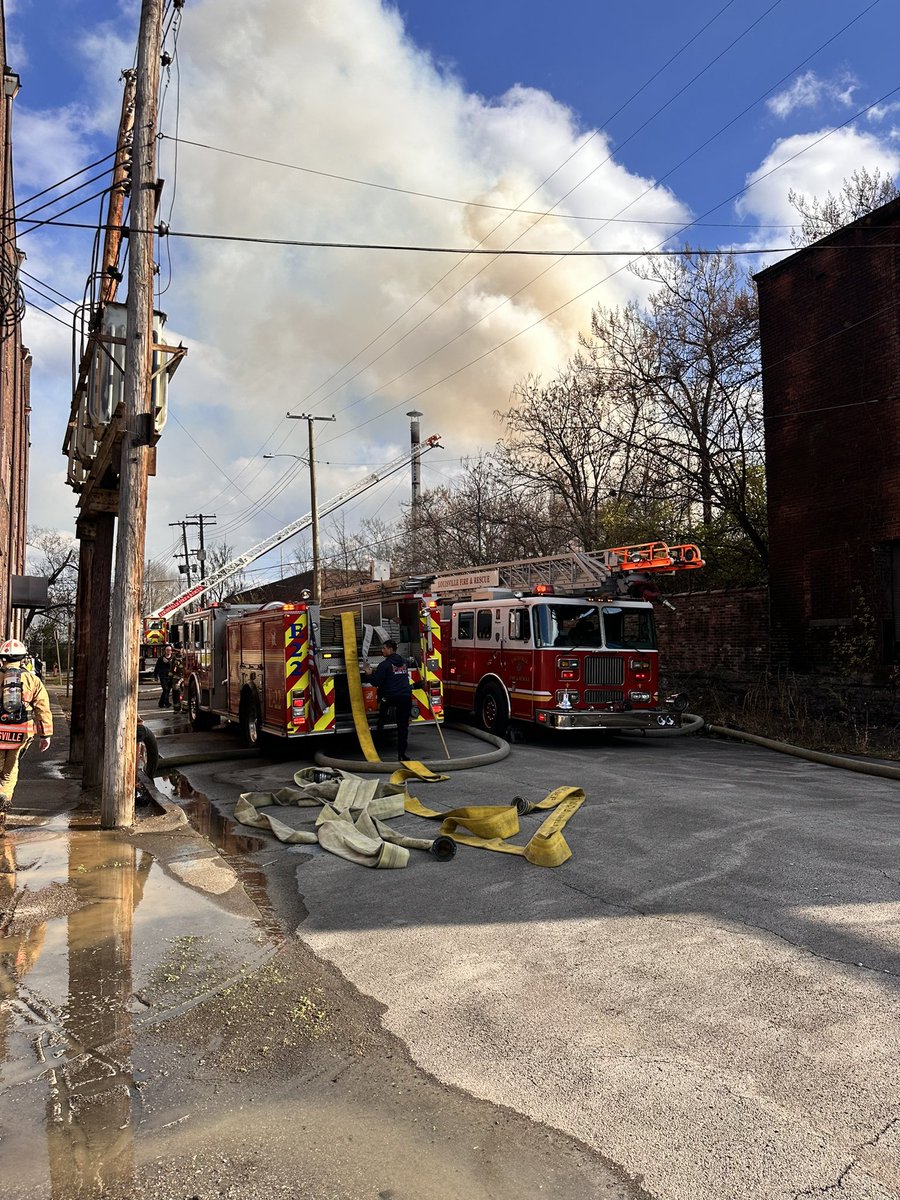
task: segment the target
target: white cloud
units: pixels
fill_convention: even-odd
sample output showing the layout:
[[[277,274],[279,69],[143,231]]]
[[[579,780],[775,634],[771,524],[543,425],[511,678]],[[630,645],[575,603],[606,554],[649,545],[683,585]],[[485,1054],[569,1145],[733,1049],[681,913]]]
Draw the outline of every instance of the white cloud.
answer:
[[[81,106],[75,104],[54,109],[35,111],[17,104],[14,111],[13,132],[17,190],[43,188],[81,168],[90,161],[89,138],[92,122],[86,110]]]
[[[858,83],[854,77],[846,73],[836,79],[824,79],[810,69],[800,75],[786,88],[769,99],[766,103],[769,110],[779,118],[784,118],[801,109],[815,108],[829,101],[845,107],[851,106],[853,102],[853,93],[858,87]]]
[[[835,194],[856,169],[862,168],[895,176],[900,170],[900,149],[872,133],[845,127],[820,140],[824,131],[795,135],[777,141],[759,167],[748,175],[747,182],[758,181],[736,202],[738,216],[763,226],[782,223],[786,226],[800,224],[800,217],[787,198],[790,190],[823,200],[829,191]],[[768,247],[789,245],[790,230],[786,227],[783,232],[762,228],[747,240],[750,245]]]
[[[866,115],[869,122],[876,122],[881,121],[896,112],[900,112],[900,101],[895,101],[890,103],[873,105],[868,111]]]
[[[175,282],[165,301],[191,349],[172,386],[171,410],[233,476],[290,408],[338,414],[337,425],[320,430],[324,457],[381,464],[405,445],[410,397],[424,412],[423,433],[442,432],[451,455],[464,454],[498,436],[493,410],[506,407],[512,386],[527,372],[552,373],[577,347],[577,333],[587,328],[592,303],[625,301],[643,286],[625,271],[589,292],[626,260],[568,260],[531,284],[550,259],[490,259],[173,242]],[[544,92],[519,86],[493,103],[467,93],[406,39],[398,13],[370,0],[333,0],[301,6],[290,0],[271,0],[248,7],[242,0],[204,0],[186,14],[180,40],[181,136],[253,154],[418,190],[512,206],[537,191],[526,207],[548,207],[593,169],[594,175],[563,204],[563,211],[612,216],[634,200],[629,215],[681,224],[689,214],[675,196],[607,159],[611,147],[601,134],[544,188],[542,182],[587,136],[570,111]],[[376,191],[181,146],[172,228],[306,239],[461,245],[505,245],[521,234],[518,247],[574,247],[596,224],[501,213]],[[219,492],[223,482],[172,424],[159,447],[160,474],[152,488],[155,530]],[[599,232],[592,244],[601,248],[653,245],[670,230],[622,222]],[[432,288],[431,294],[331,384],[318,386]],[[295,487],[269,504],[286,520],[301,510],[305,489]],[[301,450],[306,426],[282,424],[271,447]],[[250,488],[258,463],[238,479],[254,495],[275,477],[270,463]],[[346,486],[354,472],[325,471],[320,494]],[[174,164],[167,152],[162,213],[167,220]],[[393,349],[390,344],[434,309],[429,320]],[[272,521],[261,519],[246,534],[271,531]],[[173,133],[171,95],[166,130]],[[554,313],[578,293],[586,297]],[[331,435],[342,440],[324,451]]]

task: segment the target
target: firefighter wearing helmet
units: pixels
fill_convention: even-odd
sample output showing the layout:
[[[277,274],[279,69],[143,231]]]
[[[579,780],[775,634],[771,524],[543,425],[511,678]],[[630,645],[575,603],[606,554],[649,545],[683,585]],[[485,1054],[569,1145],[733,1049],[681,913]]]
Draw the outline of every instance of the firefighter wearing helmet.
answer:
[[[5,827],[18,777],[19,760],[37,732],[40,739],[39,748],[42,752],[48,749],[53,728],[49,698],[44,684],[31,668],[26,648],[21,641],[10,639],[0,644],[0,837],[5,836]]]

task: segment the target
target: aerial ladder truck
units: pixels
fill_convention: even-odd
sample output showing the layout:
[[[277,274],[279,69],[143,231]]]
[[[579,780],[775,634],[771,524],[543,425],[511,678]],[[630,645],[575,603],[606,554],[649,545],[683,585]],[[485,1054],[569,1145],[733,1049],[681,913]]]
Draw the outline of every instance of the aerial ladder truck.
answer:
[[[263,734],[291,738],[342,732],[353,727],[346,672],[360,670],[359,658],[345,663],[339,618],[327,616],[304,595],[294,602],[259,605],[217,603],[186,612],[210,590],[311,525],[314,514],[308,513],[209,574],[206,579],[161,605],[145,618],[145,629],[166,620],[166,640],[181,643],[185,662],[184,693],[193,728],[209,728],[223,720],[239,723],[245,743],[253,746]],[[433,653],[438,620],[434,603],[421,594],[411,595],[397,609],[397,620],[391,628],[400,652],[408,659],[413,690],[413,722],[433,723],[442,717],[440,661]],[[319,516],[327,515],[440,443],[436,434],[318,507]],[[371,647],[371,637],[362,647],[363,658]]]

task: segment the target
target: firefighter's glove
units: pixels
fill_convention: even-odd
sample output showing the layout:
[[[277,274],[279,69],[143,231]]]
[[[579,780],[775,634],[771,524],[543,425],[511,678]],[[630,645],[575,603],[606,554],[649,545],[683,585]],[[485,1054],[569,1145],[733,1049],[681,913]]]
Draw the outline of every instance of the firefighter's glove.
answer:
[[[42,737],[39,742],[39,751],[44,752],[49,749],[50,743],[50,737]]]

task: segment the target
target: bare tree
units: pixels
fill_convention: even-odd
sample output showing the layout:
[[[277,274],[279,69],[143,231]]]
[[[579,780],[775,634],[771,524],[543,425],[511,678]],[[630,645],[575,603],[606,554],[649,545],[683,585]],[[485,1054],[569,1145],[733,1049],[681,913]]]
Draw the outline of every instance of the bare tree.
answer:
[[[844,180],[836,195],[828,192],[824,200],[807,196],[792,189],[788,193],[789,201],[803,219],[801,229],[791,232],[792,245],[801,248],[837,230],[900,196],[900,190],[891,176],[877,168],[872,173],[862,166]]]
[[[29,567],[34,575],[48,579],[48,606],[43,609],[32,608],[25,610],[23,626],[27,633],[39,613],[45,623],[53,624],[61,616],[63,627],[73,619],[78,569],[78,543],[72,536],[44,528],[33,528],[28,531],[28,545],[33,553],[30,557]]]
[[[243,570],[239,570],[208,590],[203,602],[220,601],[227,596],[242,590],[246,587],[246,576]],[[224,541],[212,544],[207,548],[206,567],[206,575],[210,576],[237,556],[237,551]]]
[[[678,258],[656,260],[636,270],[640,277],[657,286],[644,307],[633,302],[624,309],[594,311],[591,341],[585,343],[591,360],[620,409],[611,433],[629,454],[629,474],[642,473],[666,488],[669,500],[681,508],[688,524],[700,534],[723,536],[745,545],[748,556],[763,566],[767,563],[767,536],[763,473],[764,455],[756,296],[729,256],[688,254]]]
[[[184,588],[181,578],[167,558],[158,557],[146,560],[144,571],[142,591],[142,613],[146,615],[154,611],[169,600],[174,599]]]
[[[545,386],[538,377],[530,377],[513,389],[513,405],[500,415],[508,432],[497,448],[507,485],[532,498],[552,496],[567,518],[556,539],[568,542],[574,537],[584,548],[596,545],[600,534],[599,523],[602,500],[607,497],[615,480],[617,486],[628,474],[629,441],[612,430],[617,424],[605,374],[582,362],[575,362]]]

